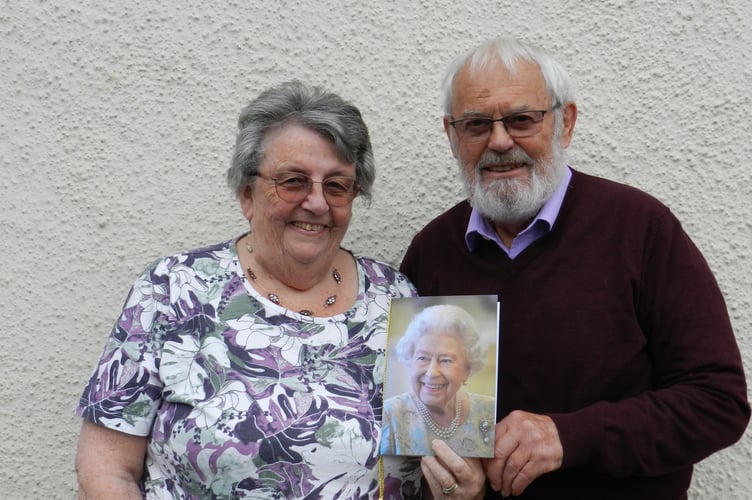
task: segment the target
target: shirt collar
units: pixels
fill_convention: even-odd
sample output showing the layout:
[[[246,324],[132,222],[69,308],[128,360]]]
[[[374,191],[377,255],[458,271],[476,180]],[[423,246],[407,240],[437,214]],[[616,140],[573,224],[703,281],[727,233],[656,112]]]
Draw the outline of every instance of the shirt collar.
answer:
[[[544,204],[539,212],[530,224],[516,236],[511,249],[505,246],[496,232],[492,222],[473,208],[469,220],[465,235],[465,239],[468,249],[473,252],[481,239],[495,242],[498,246],[513,258],[537,239],[551,231],[557,218],[572,175],[570,168],[566,167],[559,185],[553,194]]]

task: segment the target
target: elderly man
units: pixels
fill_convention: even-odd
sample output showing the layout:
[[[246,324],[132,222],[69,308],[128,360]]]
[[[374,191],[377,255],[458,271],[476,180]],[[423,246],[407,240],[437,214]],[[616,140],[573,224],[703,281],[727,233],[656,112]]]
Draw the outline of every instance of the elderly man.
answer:
[[[641,191],[574,170],[566,165],[565,152],[572,138],[577,115],[570,78],[546,51],[513,40],[495,39],[469,52],[452,63],[444,82],[445,108],[444,126],[467,189],[468,198],[435,219],[415,236],[400,267],[415,283],[421,295],[479,294],[498,293],[502,307],[495,457],[483,464],[489,483],[487,497],[516,495],[528,499],[686,499],[694,464],[740,438],[750,417],[744,372],[722,294],[703,257],[667,207]],[[431,476],[450,494],[461,490],[470,473],[454,464]]]

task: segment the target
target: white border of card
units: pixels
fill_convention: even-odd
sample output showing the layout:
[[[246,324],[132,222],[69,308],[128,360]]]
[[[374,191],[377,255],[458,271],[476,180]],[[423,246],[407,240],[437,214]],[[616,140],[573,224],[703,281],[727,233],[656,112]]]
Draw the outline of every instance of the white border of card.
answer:
[[[459,295],[447,296],[404,297],[392,299],[390,306],[383,396],[384,401],[381,442],[381,455],[432,456],[431,443],[434,439],[442,439],[461,457],[493,457],[493,453],[498,377],[498,359],[500,304],[496,295]],[[439,305],[457,306],[469,314],[469,327],[477,330],[482,355],[475,360],[479,365],[461,385],[452,398],[451,388],[456,385],[436,367],[429,383],[424,369],[417,368],[417,361],[400,360],[395,347],[405,334],[408,327],[420,312],[429,307]],[[455,417],[447,423],[434,420],[431,408],[437,407],[433,403],[452,400],[454,406],[446,413]],[[447,350],[447,355],[437,352],[426,355],[421,359],[434,359],[436,363],[452,367],[456,355]],[[433,308],[430,313],[445,311],[451,323],[463,317],[465,313],[449,308]],[[421,393],[435,391],[435,400],[426,405],[415,391],[418,386]],[[446,340],[448,346],[462,347],[456,339]],[[467,361],[466,355],[459,361]],[[426,382],[431,386],[426,390]],[[450,393],[447,399],[447,388]]]

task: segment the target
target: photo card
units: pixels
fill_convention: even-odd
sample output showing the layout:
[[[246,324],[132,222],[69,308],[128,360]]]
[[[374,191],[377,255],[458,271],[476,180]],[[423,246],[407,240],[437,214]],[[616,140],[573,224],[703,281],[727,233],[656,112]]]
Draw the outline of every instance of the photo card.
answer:
[[[403,297],[392,299],[389,315],[381,444],[381,455],[432,456],[431,441],[441,439],[458,455],[466,457],[493,457],[496,411],[500,304],[496,295]]]

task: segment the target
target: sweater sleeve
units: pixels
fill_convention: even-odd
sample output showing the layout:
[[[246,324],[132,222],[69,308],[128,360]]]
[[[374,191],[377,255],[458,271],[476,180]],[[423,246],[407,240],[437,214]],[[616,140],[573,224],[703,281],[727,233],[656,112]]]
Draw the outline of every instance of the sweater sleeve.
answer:
[[[641,282],[636,285],[636,311],[652,360],[652,389],[619,400],[601,401],[572,412],[551,414],[560,434],[564,452],[563,468],[587,466],[613,476],[657,476],[691,466],[716,451],[732,444],[740,438],[750,418],[750,410],[741,359],[722,294],[704,258],[672,214],[667,211],[653,217],[642,255]]]

